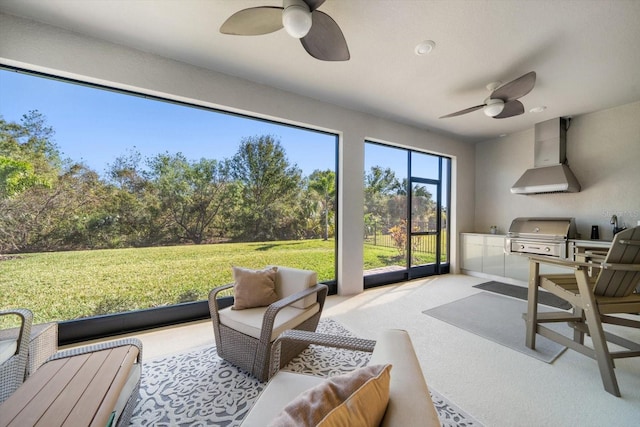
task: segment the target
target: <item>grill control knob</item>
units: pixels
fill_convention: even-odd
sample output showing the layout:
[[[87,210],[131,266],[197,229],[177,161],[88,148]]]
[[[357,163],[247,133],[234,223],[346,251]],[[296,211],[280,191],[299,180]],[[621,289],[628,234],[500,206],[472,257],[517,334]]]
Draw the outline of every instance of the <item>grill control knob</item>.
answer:
[[[520,245],[520,249],[523,250],[525,249],[525,246],[524,245]]]
[[[549,247],[545,247],[544,251],[545,249],[545,252],[550,252],[550,248]]]

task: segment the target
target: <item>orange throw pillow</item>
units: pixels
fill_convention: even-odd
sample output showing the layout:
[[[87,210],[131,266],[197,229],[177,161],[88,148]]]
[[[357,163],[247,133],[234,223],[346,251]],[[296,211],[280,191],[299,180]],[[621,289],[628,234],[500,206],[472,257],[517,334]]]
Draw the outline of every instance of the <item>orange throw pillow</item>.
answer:
[[[389,387],[391,364],[384,365],[373,365],[358,369],[350,373],[329,378],[318,385],[302,393],[285,407],[279,416],[274,419],[269,426],[292,427],[320,426],[325,427],[376,427],[380,425],[385,413],[389,398]]]

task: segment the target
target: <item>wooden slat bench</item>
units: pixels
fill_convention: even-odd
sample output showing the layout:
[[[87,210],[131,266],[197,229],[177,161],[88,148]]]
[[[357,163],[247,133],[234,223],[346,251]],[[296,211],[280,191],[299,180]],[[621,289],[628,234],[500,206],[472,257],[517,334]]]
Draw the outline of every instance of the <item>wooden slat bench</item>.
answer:
[[[136,339],[125,339],[61,352],[53,356],[20,386],[0,407],[0,427],[11,426],[92,426],[127,425],[139,395],[142,343]]]

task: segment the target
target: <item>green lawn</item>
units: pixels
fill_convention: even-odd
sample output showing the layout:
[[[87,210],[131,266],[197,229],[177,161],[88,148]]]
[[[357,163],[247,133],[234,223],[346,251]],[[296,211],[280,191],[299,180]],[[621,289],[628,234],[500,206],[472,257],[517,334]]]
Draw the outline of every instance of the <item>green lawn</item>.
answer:
[[[222,244],[61,252],[25,254],[0,260],[0,309],[23,307],[33,310],[36,323],[78,318],[206,299],[209,291],[215,287],[232,282],[231,266],[258,268],[271,264],[316,270],[320,282],[335,279],[334,264],[335,240],[306,240],[252,243],[226,243]],[[364,244],[364,270],[404,263],[396,249]]]
[[[398,265],[403,267],[406,263],[403,257],[399,254],[398,250],[394,248],[374,245],[365,243],[363,256],[364,258],[364,270],[372,269],[385,266]]]
[[[0,261],[0,307],[26,307],[34,312],[35,322],[71,319],[108,313],[152,307],[205,299],[212,288],[231,282],[231,266],[260,268],[273,264],[316,270],[320,281],[334,279],[334,241],[308,240],[255,243],[238,243],[207,245],[43,253],[21,255],[17,258]]]

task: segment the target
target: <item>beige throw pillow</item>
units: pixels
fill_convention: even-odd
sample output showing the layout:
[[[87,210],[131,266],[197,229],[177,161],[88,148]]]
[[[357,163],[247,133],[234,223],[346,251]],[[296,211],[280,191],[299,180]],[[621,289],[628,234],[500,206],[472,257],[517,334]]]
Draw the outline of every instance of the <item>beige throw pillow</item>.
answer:
[[[318,385],[304,392],[286,406],[280,415],[273,420],[269,426],[288,427],[318,426],[327,427],[376,427],[380,425],[385,413],[389,398],[389,387],[391,364],[384,365],[373,365],[358,369],[350,373],[330,378]]]
[[[253,270],[237,267],[233,267],[234,289],[234,304],[231,308],[234,310],[239,310],[257,307],[268,306],[279,299],[275,291],[275,282],[277,267],[273,267],[262,270]]]

